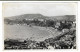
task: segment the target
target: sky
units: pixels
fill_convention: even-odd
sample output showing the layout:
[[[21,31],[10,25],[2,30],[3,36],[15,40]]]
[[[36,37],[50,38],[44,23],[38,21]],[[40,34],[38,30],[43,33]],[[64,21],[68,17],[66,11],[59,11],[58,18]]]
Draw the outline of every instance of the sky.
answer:
[[[33,3],[28,2],[30,3],[26,2],[28,3],[3,3],[3,12],[2,10],[3,14],[3,17],[9,17],[18,15],[27,14],[41,14],[45,16],[54,16],[67,15],[76,15],[77,9],[77,4],[75,3],[51,3],[43,2],[45,3],[41,2],[43,3],[38,2],[40,3],[33,2],[35,3],[31,2]]]

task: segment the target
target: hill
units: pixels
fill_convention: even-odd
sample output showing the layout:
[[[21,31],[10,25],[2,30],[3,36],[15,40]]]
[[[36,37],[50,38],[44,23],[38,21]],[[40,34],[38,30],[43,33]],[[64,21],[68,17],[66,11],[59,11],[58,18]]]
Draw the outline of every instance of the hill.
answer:
[[[24,14],[22,15],[15,16],[9,17],[7,17],[5,18],[13,20],[18,19],[20,20],[25,19],[35,19],[33,18],[42,19],[50,19],[55,21],[58,20],[62,20],[60,21],[64,20],[71,21],[75,21],[75,17],[77,16],[73,15],[69,15],[57,16],[45,16],[41,14]]]

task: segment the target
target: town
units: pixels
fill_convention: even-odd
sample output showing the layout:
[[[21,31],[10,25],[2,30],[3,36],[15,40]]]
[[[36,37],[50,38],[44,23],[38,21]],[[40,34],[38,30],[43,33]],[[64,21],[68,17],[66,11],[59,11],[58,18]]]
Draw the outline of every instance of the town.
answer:
[[[47,29],[50,28],[54,29],[62,33],[60,35],[53,38],[53,37],[45,39],[46,40],[42,41],[31,40],[31,38],[33,38],[32,36],[29,40],[29,38],[24,39],[26,40],[9,39],[9,38],[4,40],[4,49],[76,49],[76,21],[71,21],[73,20],[69,21],[71,20],[59,20],[45,19],[41,19],[35,18],[33,19],[24,19],[20,20],[18,19],[12,20],[8,19],[4,19],[4,23],[8,25],[24,25],[30,27],[35,27],[33,26],[39,27],[43,27]]]

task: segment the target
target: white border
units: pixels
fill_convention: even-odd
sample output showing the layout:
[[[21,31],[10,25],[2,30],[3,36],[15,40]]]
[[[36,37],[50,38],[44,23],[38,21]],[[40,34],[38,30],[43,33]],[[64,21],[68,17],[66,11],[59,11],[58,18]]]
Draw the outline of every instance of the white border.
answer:
[[[80,25],[79,27],[80,21],[80,14],[79,16],[80,12],[80,8],[79,4],[80,6],[80,1],[4,1],[0,1],[0,52],[27,52],[25,51],[30,52],[38,52],[36,51],[41,52],[41,51],[44,52],[80,52],[79,50],[80,46],[80,40],[79,42],[80,34],[79,36],[80,32],[79,34]],[[51,2],[58,2],[56,3],[61,2],[66,2],[67,4],[67,2],[71,3],[76,2],[78,3],[78,11],[77,15],[78,13],[77,19],[76,23],[77,21],[77,49],[76,50],[74,49],[75,50],[71,49],[63,50],[64,49],[60,49],[56,50],[58,49],[52,50],[4,50],[3,47],[3,32],[4,28],[3,30],[4,27],[2,21],[3,17],[2,19],[2,2],[4,3],[5,2],[17,2],[15,3],[19,2],[17,3],[24,2],[30,2],[28,3],[35,2],[35,3],[40,2],[38,3],[43,2],[44,3],[45,2],[49,3],[49,2],[53,3]]]

